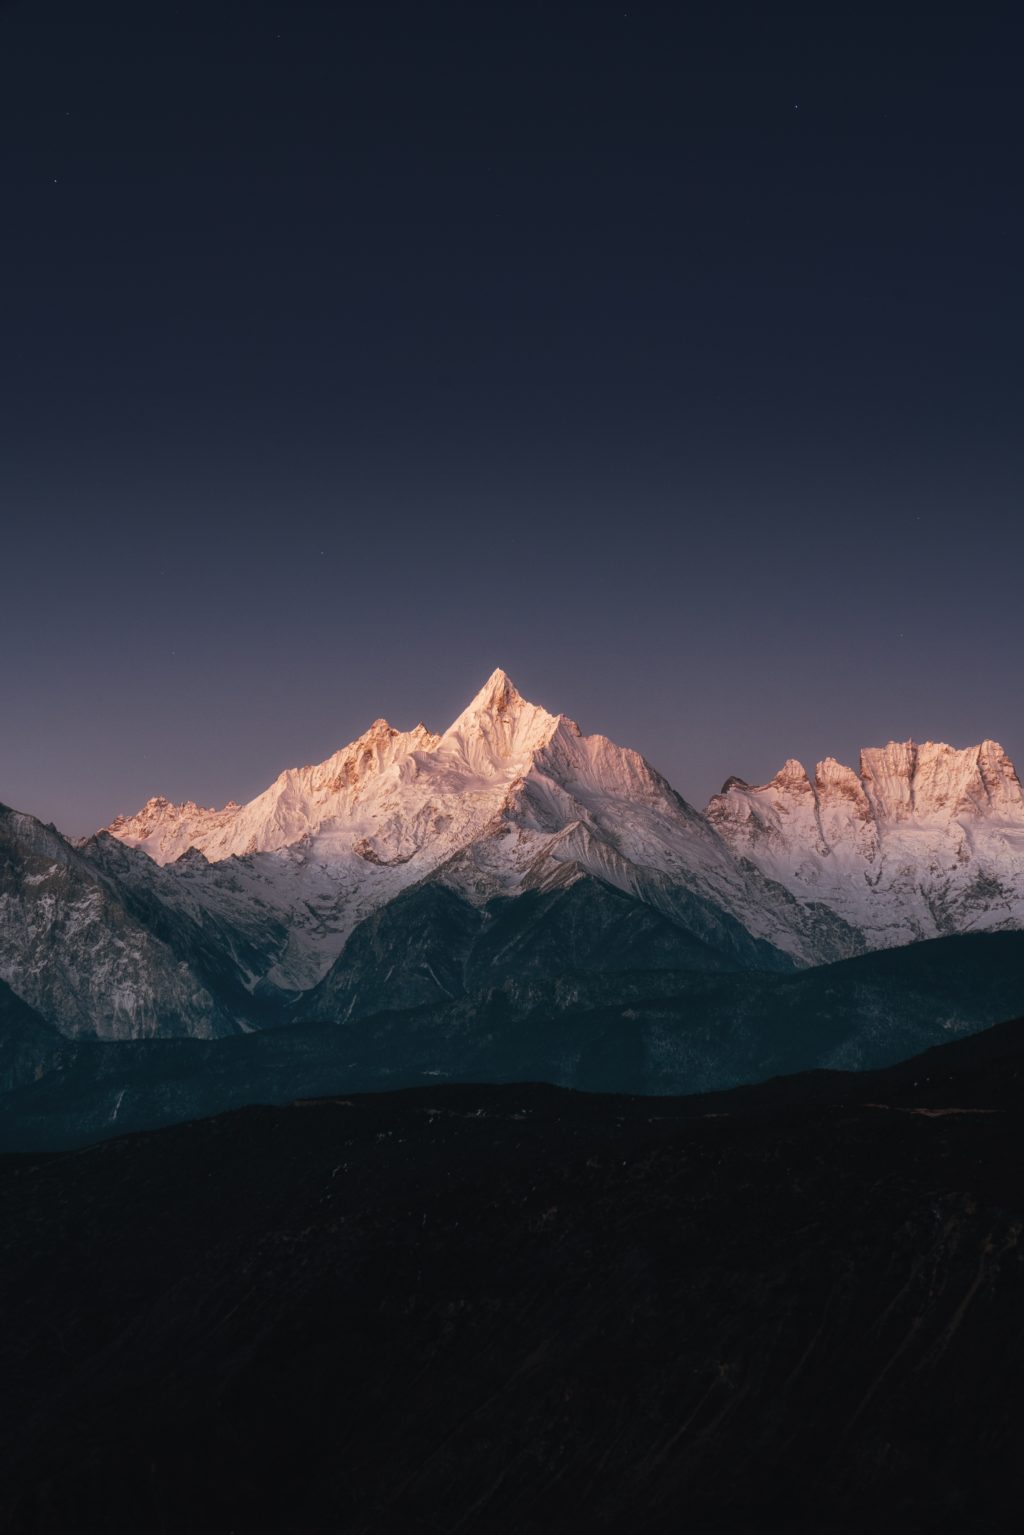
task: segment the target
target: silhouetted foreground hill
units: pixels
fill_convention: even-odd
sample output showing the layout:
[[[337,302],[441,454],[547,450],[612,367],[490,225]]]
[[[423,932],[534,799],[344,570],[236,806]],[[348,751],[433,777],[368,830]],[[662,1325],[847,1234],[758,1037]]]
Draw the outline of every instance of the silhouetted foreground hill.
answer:
[[[9,1532],[268,1531],[432,1535],[436,1532],[721,1532],[1008,1531],[1019,1527],[1019,1463],[1024,1444],[1024,1022],[1002,1026],[889,1070],[858,1076],[818,1074],[688,1101],[585,1096],[546,1086],[443,1086],[237,1113],[60,1155],[0,1159],[4,1289],[0,1324],[5,1413],[0,1440],[0,1527]]]

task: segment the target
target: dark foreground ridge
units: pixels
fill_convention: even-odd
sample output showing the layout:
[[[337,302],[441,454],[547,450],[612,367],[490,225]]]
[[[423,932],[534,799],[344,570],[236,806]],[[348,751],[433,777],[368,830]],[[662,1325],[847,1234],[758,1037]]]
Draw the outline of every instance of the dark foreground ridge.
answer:
[[[4,1290],[0,1318],[4,1411],[0,1444],[0,1528],[8,1532],[271,1531],[412,1535],[556,1532],[974,1532],[1016,1530],[1024,1413],[1024,1023],[1005,1025],[900,1066],[858,1077],[821,1074],[689,1101],[587,1096],[540,1085],[446,1086],[237,1112],[76,1152],[0,1160]]]

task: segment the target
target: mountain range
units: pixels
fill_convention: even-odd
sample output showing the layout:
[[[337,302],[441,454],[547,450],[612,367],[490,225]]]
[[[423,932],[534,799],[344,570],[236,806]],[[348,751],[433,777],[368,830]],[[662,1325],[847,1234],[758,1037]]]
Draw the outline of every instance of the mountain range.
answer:
[[[669,1006],[674,1028],[746,1017],[755,1029],[775,1029],[783,979],[827,967],[830,987],[849,988],[856,958],[942,939],[1024,929],[1024,793],[1011,761],[994,741],[966,750],[910,742],[862,751],[858,772],[827,758],[811,774],[792,760],[765,786],[730,778],[703,813],[691,805],[641,756],[525,700],[499,669],[446,731],[397,730],[382,720],[320,764],[285,771],[254,801],[213,809],[157,797],[88,838],[72,840],[29,816],[0,807],[0,978],[34,1021],[4,1035],[0,1058],[9,1088],[25,1088],[55,1061],[94,1059],[63,1046],[182,1038],[210,1043],[267,1030],[345,1026],[340,1052],[378,1073],[387,1063],[354,1027],[388,1015],[433,1020],[437,1037],[468,1039],[466,1019],[496,1024],[505,1070],[524,1019],[545,1027],[547,1076],[587,1086],[588,1073],[552,1064],[551,1046],[569,1016]],[[872,1047],[851,1056],[880,1065],[902,1045],[929,1043],[908,1027],[924,961],[910,953],[895,962],[888,1051],[876,1008],[871,1017]],[[1024,1008],[1024,999],[978,987],[976,1008],[962,1003],[934,1028],[974,1029]],[[486,1075],[489,1057],[468,1046],[461,1060],[450,1048],[412,1050],[417,1070],[460,1075],[470,1059]],[[723,1047],[721,1071],[703,1069],[692,1086],[724,1085],[756,1069]],[[415,1029],[390,1029],[399,1072]],[[828,1062],[826,1048],[798,1060],[783,1053],[788,1069]],[[687,1079],[652,1068],[649,1079],[685,1091]],[[523,1064],[542,1061],[521,1035]]]

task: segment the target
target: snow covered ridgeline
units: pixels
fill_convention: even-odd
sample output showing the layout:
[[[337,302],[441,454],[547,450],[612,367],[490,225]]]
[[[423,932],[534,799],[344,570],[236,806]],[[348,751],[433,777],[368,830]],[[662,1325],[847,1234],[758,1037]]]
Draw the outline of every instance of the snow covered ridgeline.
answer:
[[[401,733],[380,719],[364,735],[320,764],[287,771],[251,803],[210,810],[153,799],[135,816],[117,819],[108,830],[115,839],[148,853],[199,902],[228,922],[250,920],[253,901],[284,920],[288,935],[253,980],[292,990],[304,990],[322,978],[359,922],[413,884],[434,877],[477,904],[590,875],[662,910],[703,941],[728,950],[742,963],[771,963],[783,954],[805,963],[854,951],[858,942],[835,921],[809,912],[753,869],[741,865],[709,825],[638,755],[525,701],[500,669],[447,730],[436,735],[421,725]]]
[[[637,973],[671,972],[793,968],[961,930],[1024,926],[1024,798],[1013,766],[994,742],[966,752],[908,744],[863,753],[859,774],[829,759],[811,777],[794,761],[759,788],[733,778],[701,815],[641,757],[525,701],[499,670],[446,732],[398,731],[382,721],[323,763],[286,772],[250,803],[215,810],[151,799],[142,811],[74,845],[31,817],[0,811],[0,979],[63,1035],[114,1039],[232,1033],[307,1015],[354,1018],[373,1010],[454,1000],[566,977]]]
[[[736,854],[748,859],[801,900],[821,901],[863,933],[870,947],[884,947],[955,932],[1024,927],[1024,793],[1013,764],[998,743],[990,740],[962,751],[940,743],[895,743],[861,752],[858,772],[829,758],[818,764],[812,779],[800,763],[790,759],[768,785],[751,786],[733,777],[708,805],[707,818]]]
[[[894,745],[863,753],[859,775],[830,758],[818,766],[813,785],[801,765],[790,761],[769,785],[753,787],[733,778],[701,816],[642,757],[524,700],[500,669],[445,732],[436,735],[421,724],[404,733],[379,720],[361,737],[320,764],[287,771],[251,803],[216,810],[152,799],[135,815],[111,823],[112,836],[144,851],[187,884],[192,898],[231,921],[251,899],[261,902],[288,930],[258,978],[276,986],[305,990],[323,976],[358,923],[410,886],[430,876],[478,903],[590,874],[692,925],[702,939],[736,945],[735,927],[804,964],[971,927],[1024,923],[1024,805],[1013,765],[993,742],[963,753],[941,746]],[[680,891],[703,903],[701,918],[679,910]]]
[[[379,862],[392,862],[417,849],[424,835],[438,836],[452,851],[463,831],[472,833],[501,800],[511,783],[529,769],[534,755],[564,723],[578,735],[578,728],[524,701],[504,674],[497,670],[463,714],[440,736],[421,725],[402,733],[380,718],[360,737],[319,764],[285,771],[264,792],[244,806],[231,802],[221,810],[204,809],[190,802],[177,806],[160,797],[152,799],[134,816],[117,818],[107,830],[124,842],[141,847],[159,863],[170,863],[191,847],[198,849],[209,860],[280,850],[308,837],[330,833],[374,836],[369,850]],[[452,816],[448,825],[418,824],[423,811],[435,808]]]

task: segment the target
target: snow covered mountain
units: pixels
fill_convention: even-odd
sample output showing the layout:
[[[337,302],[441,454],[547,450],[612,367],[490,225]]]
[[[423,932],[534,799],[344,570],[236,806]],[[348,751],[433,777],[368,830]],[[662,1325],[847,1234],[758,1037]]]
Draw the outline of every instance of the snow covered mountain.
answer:
[[[0,980],[63,1035],[120,1039],[234,1033],[296,1018],[353,1019],[384,1009],[449,1001],[564,979],[568,998],[581,975],[799,968],[934,936],[979,929],[1024,928],[1024,795],[1013,765],[993,741],[967,751],[908,743],[862,752],[859,774],[827,758],[811,778],[791,760],[769,784],[755,787],[733,778],[701,815],[639,755],[525,700],[499,669],[446,731],[398,731],[382,720],[320,764],[286,771],[251,802],[210,809],[158,799],[74,845],[28,815],[0,811]]]
[[[816,766],[813,781],[799,762],[790,759],[768,784],[755,787],[733,777],[707,807],[707,819],[736,855],[749,861],[801,901],[822,902],[862,933],[869,948],[879,948],[957,932],[1024,927],[1024,794],[1013,764],[998,743],[990,740],[961,751],[940,743],[894,743],[861,752],[858,773],[829,757]]]
[[[117,818],[108,829],[111,836],[166,866],[188,898],[229,923],[258,904],[281,921],[288,937],[252,982],[296,992],[321,980],[360,922],[420,881],[433,878],[475,906],[592,877],[653,907],[693,937],[743,964],[771,966],[841,957],[861,948],[859,937],[825,909],[800,901],[733,854],[706,819],[684,801],[642,757],[526,701],[499,669],[449,728],[438,736],[421,725],[401,733],[380,719],[364,735],[320,764],[287,771],[251,803],[215,810],[153,798],[134,816]]]

